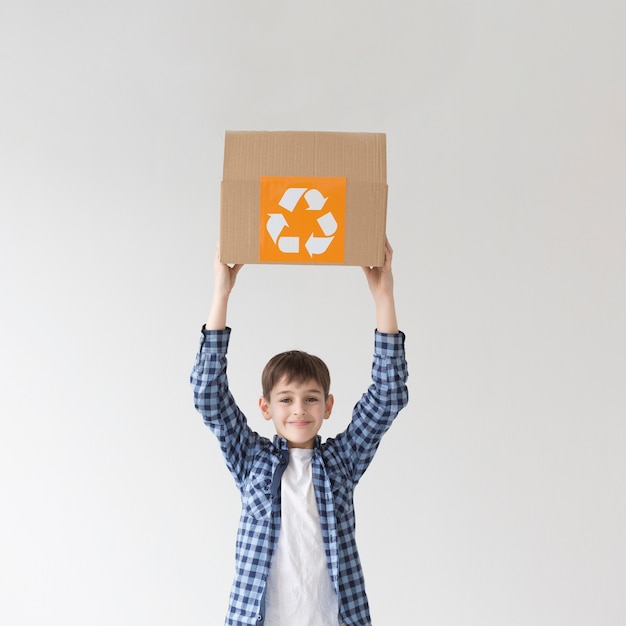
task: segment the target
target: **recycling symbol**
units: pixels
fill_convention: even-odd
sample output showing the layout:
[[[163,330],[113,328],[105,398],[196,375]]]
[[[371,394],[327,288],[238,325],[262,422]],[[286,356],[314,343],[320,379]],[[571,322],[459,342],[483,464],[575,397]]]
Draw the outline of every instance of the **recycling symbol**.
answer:
[[[261,176],[259,193],[259,261],[273,263],[344,263],[346,225],[346,177],[296,176]]]
[[[282,213],[267,213],[269,218],[266,223],[266,229],[272,240],[280,252],[288,254],[296,254],[300,252],[302,244],[312,259],[314,255],[321,255],[326,252],[333,240],[338,227],[337,221],[331,211],[322,213],[329,198],[316,188],[300,187],[288,187],[277,204],[287,212],[287,217]],[[282,234],[285,228],[293,226],[290,222],[297,222],[294,211],[297,206],[299,211],[311,212],[315,215],[319,214],[314,222],[318,225],[307,232],[299,232],[295,235]]]

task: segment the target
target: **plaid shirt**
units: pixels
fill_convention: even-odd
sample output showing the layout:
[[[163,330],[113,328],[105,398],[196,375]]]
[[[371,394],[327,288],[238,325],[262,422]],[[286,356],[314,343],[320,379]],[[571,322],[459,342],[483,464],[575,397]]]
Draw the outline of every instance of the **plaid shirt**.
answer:
[[[231,328],[220,331],[203,331],[199,349],[191,376],[195,405],[207,425],[217,437],[224,457],[242,497],[242,510],[236,544],[236,571],[225,625],[230,626],[258,626],[264,623],[266,581],[280,530],[280,481],[289,459],[287,441],[277,436],[272,441],[254,432],[237,406],[229,390],[226,372],[226,355]],[[318,435],[312,461],[312,475],[329,573],[338,598],[339,611],[338,622],[351,626],[369,626],[371,622],[361,566],[356,544],[353,490],[372,459],[380,441],[395,417],[408,402],[407,369],[404,352],[404,334],[383,334],[376,331],[372,376],[373,383],[354,408],[351,422],[345,431],[322,444]]]

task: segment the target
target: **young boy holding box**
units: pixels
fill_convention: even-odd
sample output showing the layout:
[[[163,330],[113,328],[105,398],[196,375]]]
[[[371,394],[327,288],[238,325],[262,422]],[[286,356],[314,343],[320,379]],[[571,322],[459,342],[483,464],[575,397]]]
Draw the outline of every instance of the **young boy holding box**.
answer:
[[[270,360],[264,369],[259,407],[264,418],[273,421],[277,434],[272,441],[252,431],[229,391],[226,370],[226,358],[230,329],[225,325],[229,297],[241,265],[228,266],[215,257],[213,299],[191,378],[196,407],[218,440],[223,454],[242,496],[242,509],[236,545],[236,573],[225,624],[229,626],[370,626],[371,620],[355,538],[353,491],[373,457],[382,436],[408,400],[404,336],[398,329],[393,291],[392,250],[387,241],[383,267],[363,267],[375,304],[377,324],[371,386],[354,408],[351,422],[343,433],[322,443],[317,431],[332,412],[333,403],[327,366],[317,357],[298,351],[283,352]]]

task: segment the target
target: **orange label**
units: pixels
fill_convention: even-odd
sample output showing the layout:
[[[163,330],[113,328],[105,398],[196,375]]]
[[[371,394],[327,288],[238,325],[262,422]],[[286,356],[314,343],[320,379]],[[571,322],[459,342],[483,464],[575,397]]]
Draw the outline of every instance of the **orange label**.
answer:
[[[292,177],[277,177],[261,176],[260,184],[260,262],[306,263],[342,263],[344,259],[346,184],[346,178]]]

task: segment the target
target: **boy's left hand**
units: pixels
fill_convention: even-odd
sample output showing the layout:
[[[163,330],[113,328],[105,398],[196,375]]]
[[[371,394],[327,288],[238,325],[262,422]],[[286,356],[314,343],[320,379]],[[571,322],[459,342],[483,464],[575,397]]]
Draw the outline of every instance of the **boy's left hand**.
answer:
[[[368,267],[366,266],[362,268],[366,276],[369,288],[374,298],[376,313],[377,328],[379,332],[386,333],[398,333],[398,327],[393,290],[394,284],[392,270],[392,264],[393,250],[387,238],[385,244],[385,257],[383,267]]]
[[[366,266],[362,267],[367,279],[368,285],[375,299],[379,297],[390,296],[393,294],[393,283],[392,264],[393,250],[387,238],[385,244],[385,257],[383,267],[370,267]]]

